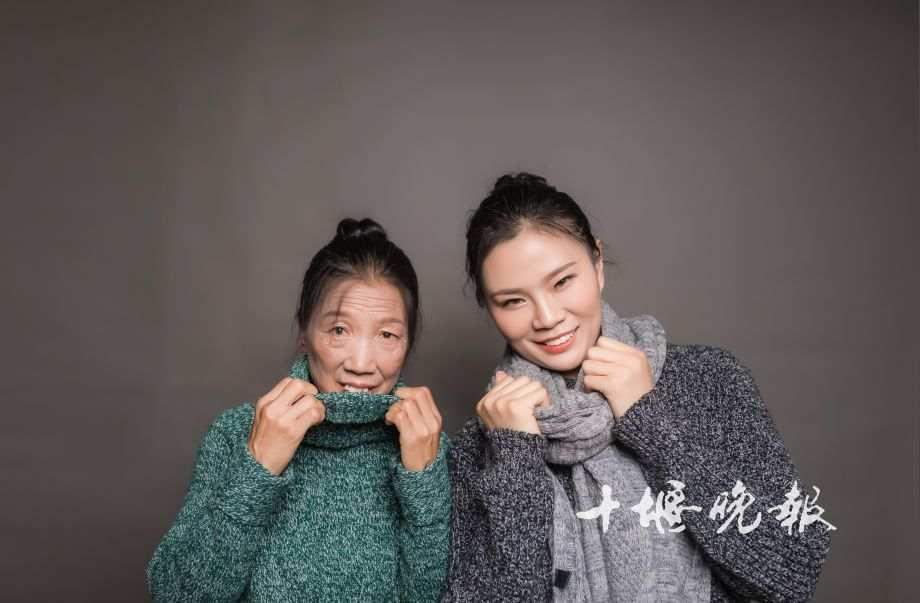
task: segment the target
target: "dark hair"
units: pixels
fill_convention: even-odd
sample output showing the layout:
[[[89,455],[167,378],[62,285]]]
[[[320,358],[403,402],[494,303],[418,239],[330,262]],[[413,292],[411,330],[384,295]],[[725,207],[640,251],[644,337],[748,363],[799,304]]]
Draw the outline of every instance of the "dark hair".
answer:
[[[358,221],[347,217],[338,223],[336,236],[313,257],[304,275],[296,317],[301,333],[307,328],[312,312],[331,282],[342,277],[350,277],[368,280],[375,278],[385,278],[400,290],[407,310],[408,326],[408,351],[412,350],[421,319],[419,306],[418,283],[416,273],[410,261],[403,251],[389,239],[383,227],[375,221],[367,218]]]
[[[466,270],[469,280],[474,284],[477,303],[482,307],[485,303],[481,271],[484,260],[495,246],[516,236],[525,227],[562,233],[583,244],[591,256],[597,258],[601,257],[601,251],[593,234],[588,219],[575,201],[567,194],[549,185],[544,178],[524,172],[515,175],[505,174],[497,180],[492,190],[470,217],[467,225]]]

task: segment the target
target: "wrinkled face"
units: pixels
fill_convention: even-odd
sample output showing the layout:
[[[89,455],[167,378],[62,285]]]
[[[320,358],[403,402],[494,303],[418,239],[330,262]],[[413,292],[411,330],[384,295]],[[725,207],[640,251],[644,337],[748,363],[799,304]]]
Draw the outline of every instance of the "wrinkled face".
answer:
[[[568,376],[575,376],[590,347],[595,344],[600,334],[602,306],[601,291],[604,285],[603,264],[601,258],[594,259],[582,243],[561,233],[556,234],[525,227],[517,236],[496,246],[483,261],[482,276],[487,308],[497,328],[516,352],[533,363]]]
[[[372,393],[389,393],[397,381],[408,350],[407,334],[408,330],[406,306],[398,288],[386,280],[377,279],[370,281],[353,278],[344,278],[330,284],[313,313],[303,335],[304,348],[308,356],[311,381],[321,392],[338,391],[368,391]]]

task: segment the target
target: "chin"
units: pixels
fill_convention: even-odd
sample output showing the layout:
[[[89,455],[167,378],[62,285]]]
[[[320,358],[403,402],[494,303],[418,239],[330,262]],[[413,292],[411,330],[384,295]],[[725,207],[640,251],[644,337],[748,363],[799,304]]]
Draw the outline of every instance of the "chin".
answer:
[[[578,370],[585,355],[575,350],[570,350],[565,353],[558,355],[549,354],[541,350],[534,350],[524,355],[528,360],[542,367],[555,372],[562,373],[574,372]]]
[[[581,363],[561,362],[556,362],[552,364],[546,364],[545,366],[551,370],[558,373],[563,374],[576,373],[579,369]]]

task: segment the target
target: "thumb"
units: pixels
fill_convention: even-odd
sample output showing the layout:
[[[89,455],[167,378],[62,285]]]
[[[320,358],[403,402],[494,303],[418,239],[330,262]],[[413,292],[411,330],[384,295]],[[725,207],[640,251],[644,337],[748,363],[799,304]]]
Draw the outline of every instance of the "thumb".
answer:
[[[384,416],[384,421],[386,425],[395,425],[394,419],[400,411],[400,402],[396,402],[390,406]]]
[[[498,385],[500,383],[509,378],[508,374],[501,370],[497,370],[494,375],[492,381],[492,386]]]
[[[528,400],[528,404],[534,412],[538,408],[547,408],[551,406],[551,402],[545,389],[541,389],[533,394],[532,398]]]

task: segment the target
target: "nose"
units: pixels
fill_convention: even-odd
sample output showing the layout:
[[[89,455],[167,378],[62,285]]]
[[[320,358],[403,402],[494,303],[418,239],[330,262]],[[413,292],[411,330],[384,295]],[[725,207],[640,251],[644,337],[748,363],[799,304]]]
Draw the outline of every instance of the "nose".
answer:
[[[351,373],[358,374],[368,374],[374,372],[374,351],[371,343],[364,338],[357,338],[350,348],[349,353],[344,363],[345,370]]]
[[[560,307],[556,304],[552,298],[544,296],[534,300],[535,312],[533,318],[533,328],[536,330],[550,330],[564,320],[564,313]]]

